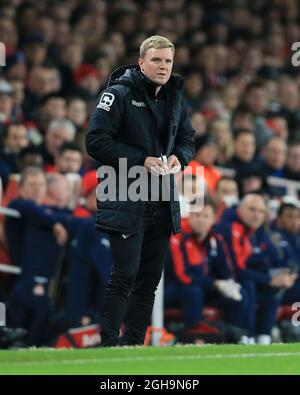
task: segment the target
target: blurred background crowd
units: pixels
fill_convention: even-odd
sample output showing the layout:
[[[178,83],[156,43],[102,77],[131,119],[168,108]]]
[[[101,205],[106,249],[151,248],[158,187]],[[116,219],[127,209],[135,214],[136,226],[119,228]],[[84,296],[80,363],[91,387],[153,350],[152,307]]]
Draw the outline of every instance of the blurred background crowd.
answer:
[[[297,279],[300,247],[300,211],[298,197],[300,178],[300,69],[291,64],[292,44],[300,39],[300,3],[296,0],[151,0],[145,1],[123,0],[47,0],[43,1],[3,0],[0,6],[0,40],[6,48],[6,64],[0,68],[0,175],[1,183],[0,300],[7,303],[10,326],[27,328],[26,343],[32,345],[50,344],[56,334],[70,328],[99,322],[101,311],[101,295],[110,271],[111,259],[107,235],[94,231],[96,175],[97,163],[87,155],[84,142],[87,122],[101,90],[106,86],[110,73],[120,65],[136,63],[141,42],[150,35],[157,34],[168,37],[177,47],[173,72],[183,76],[185,81],[184,93],[195,134],[196,154],[189,171],[190,187],[180,196],[183,219],[183,234],[170,240],[170,254],[166,276],[166,294],[167,320],[174,321],[174,307],[177,311],[175,330],[189,330],[189,336],[218,331],[203,313],[207,300],[213,305],[212,285],[206,289],[201,279],[210,277],[225,280],[233,276],[242,286],[243,305],[236,298],[224,316],[232,329],[242,329],[246,343],[259,334],[261,343],[270,341],[271,331],[276,323],[279,306],[300,301],[300,284]],[[207,216],[203,219],[199,213],[188,215],[188,206],[192,199],[198,166],[204,166]],[[234,268],[231,274],[214,272],[210,255],[222,257],[225,249]],[[212,229],[216,228],[222,251],[205,244],[212,236]],[[3,264],[21,268],[22,274],[8,274]],[[242,321],[251,304],[255,318],[250,323]],[[215,286],[224,299],[235,299],[224,291],[224,283]],[[196,241],[195,251],[186,242],[189,237]],[[209,264],[206,272],[203,268],[203,255]],[[290,328],[290,339],[299,336]],[[235,241],[233,232],[240,232],[240,239]],[[255,196],[244,195],[255,191]]]

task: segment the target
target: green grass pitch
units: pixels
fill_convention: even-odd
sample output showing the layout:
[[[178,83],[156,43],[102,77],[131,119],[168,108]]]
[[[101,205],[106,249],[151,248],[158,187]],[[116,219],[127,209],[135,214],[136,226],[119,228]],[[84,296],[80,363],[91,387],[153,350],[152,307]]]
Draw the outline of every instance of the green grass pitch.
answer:
[[[295,344],[276,344],[268,346],[216,345],[194,346],[152,347],[131,347],[76,350],[35,349],[0,351],[0,374],[61,374],[74,375],[91,374],[95,375],[122,374],[168,375],[179,374],[194,375],[209,374],[300,374],[300,343]]]

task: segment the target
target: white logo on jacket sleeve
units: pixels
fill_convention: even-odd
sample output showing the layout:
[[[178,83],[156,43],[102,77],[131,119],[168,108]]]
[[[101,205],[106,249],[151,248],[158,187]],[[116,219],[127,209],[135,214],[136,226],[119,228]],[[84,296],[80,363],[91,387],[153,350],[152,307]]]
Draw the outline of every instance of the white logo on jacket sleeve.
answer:
[[[112,105],[115,98],[115,97],[113,94],[109,93],[103,93],[101,97],[98,106],[97,104],[97,108],[100,108],[105,110],[106,111],[110,111],[110,109]]]

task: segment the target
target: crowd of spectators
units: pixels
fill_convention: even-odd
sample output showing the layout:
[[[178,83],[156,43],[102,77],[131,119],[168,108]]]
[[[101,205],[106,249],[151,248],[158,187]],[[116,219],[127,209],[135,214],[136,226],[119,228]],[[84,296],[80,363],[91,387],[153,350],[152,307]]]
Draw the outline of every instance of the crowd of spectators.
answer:
[[[88,118],[112,71],[121,65],[136,63],[141,42],[150,35],[157,34],[168,37],[175,44],[176,52],[173,72],[185,79],[184,92],[192,125],[195,130],[195,158],[190,164],[190,189],[180,196],[183,216],[183,236],[174,236],[170,242],[170,260],[167,273],[166,302],[182,309],[185,328],[197,329],[203,320],[203,307],[207,300],[213,304],[212,291],[218,291],[217,305],[226,312],[225,319],[232,328],[239,328],[246,344],[259,334],[261,343],[269,342],[279,304],[300,301],[300,287],[298,282],[300,213],[298,197],[287,198],[287,187],[277,187],[270,184],[268,176],[300,182],[300,69],[292,65],[292,44],[300,38],[300,3],[296,0],[151,0],[147,1],[127,0],[47,0],[43,1],[3,0],[0,6],[0,38],[6,49],[6,64],[0,68],[0,176],[2,187],[1,205],[18,211],[22,217],[1,216],[0,227],[0,260],[22,268],[22,274],[17,278],[0,273],[0,298],[7,300],[9,323],[12,327],[25,327],[28,332],[26,344],[49,344],[55,330],[98,322],[101,311],[101,295],[110,270],[111,260],[107,236],[94,230],[96,175],[97,163],[87,155],[84,142]],[[188,215],[188,208],[193,196],[193,185],[198,183],[196,169],[203,165],[206,196],[204,211]],[[225,260],[236,269],[202,272],[203,254],[212,257],[208,264],[214,267]],[[186,240],[196,234],[197,249]],[[194,270],[188,275],[189,265],[201,266],[201,270]],[[252,308],[251,320],[244,318]],[[226,284],[235,290],[233,298]],[[233,239],[234,232],[238,232],[240,239]],[[217,248],[213,243],[216,231]],[[210,276],[217,283],[208,282]],[[229,175],[223,176],[224,167]],[[205,284],[200,279],[207,276]]]

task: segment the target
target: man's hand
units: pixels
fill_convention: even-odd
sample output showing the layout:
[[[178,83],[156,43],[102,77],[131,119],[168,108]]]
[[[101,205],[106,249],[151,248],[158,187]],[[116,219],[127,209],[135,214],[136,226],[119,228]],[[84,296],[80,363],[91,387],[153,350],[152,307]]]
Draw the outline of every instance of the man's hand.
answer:
[[[169,168],[167,164],[163,162],[160,158],[154,157],[148,157],[145,159],[144,166],[147,170],[149,172],[157,176],[162,175],[168,174],[170,169]]]
[[[238,301],[242,300],[242,295],[240,291],[241,287],[241,285],[233,280],[234,279],[230,279],[226,280],[216,280],[214,284],[217,290],[224,296],[233,300]]]
[[[283,288],[287,289],[292,287],[294,285],[295,281],[297,278],[297,274],[282,273],[273,277],[272,278],[270,284],[272,287],[279,288]]]
[[[181,171],[181,165],[178,159],[175,155],[172,155],[168,157],[167,164],[170,171],[170,173],[175,174]]]
[[[61,223],[55,223],[53,227],[53,232],[56,239],[57,244],[60,246],[61,246],[65,245],[68,239],[68,233],[67,231]]]

